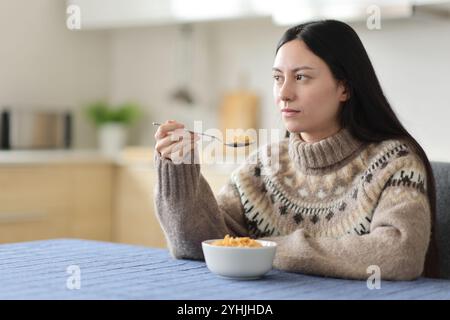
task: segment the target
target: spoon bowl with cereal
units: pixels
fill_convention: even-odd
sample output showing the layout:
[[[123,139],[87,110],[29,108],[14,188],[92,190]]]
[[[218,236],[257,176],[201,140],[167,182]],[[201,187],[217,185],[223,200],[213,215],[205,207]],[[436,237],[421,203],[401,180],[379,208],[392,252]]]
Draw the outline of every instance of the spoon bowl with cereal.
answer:
[[[215,139],[227,146],[236,148],[241,147],[245,147],[250,145],[254,143],[249,136],[238,136],[234,137],[232,142],[225,142],[220,138],[216,136],[208,134],[201,132],[197,132],[189,130],[185,128],[184,130],[193,134],[196,134],[214,139]],[[162,124],[155,122],[151,123],[155,126],[159,126]]]

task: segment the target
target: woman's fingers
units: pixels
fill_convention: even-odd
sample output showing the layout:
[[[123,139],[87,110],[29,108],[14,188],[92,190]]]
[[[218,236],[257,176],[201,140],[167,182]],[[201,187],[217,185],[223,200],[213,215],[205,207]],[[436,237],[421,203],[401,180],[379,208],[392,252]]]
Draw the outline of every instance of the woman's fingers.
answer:
[[[173,156],[181,156],[185,155],[195,148],[195,142],[201,138],[197,134],[193,134],[183,129],[184,129],[184,125],[174,120],[170,120],[159,126],[159,127],[155,134],[156,144],[155,148],[158,153],[163,157],[169,159]]]
[[[180,129],[185,127],[184,126],[182,123],[177,122],[173,120],[169,120],[159,126],[158,129],[155,134],[155,139],[158,140],[163,138],[167,136],[169,133],[170,132],[176,129]]]
[[[169,135],[163,138],[158,140],[155,147],[156,151],[157,151],[161,153],[162,150],[176,143],[182,139],[182,136],[174,134],[169,134]]]
[[[187,148],[190,148],[190,142],[187,143],[186,141],[181,141],[179,142],[178,142],[162,148],[160,153],[163,158],[169,159],[173,159],[174,157],[178,157],[183,155]]]
[[[181,129],[177,129],[169,132],[167,136],[159,140],[158,141],[155,148],[160,154],[165,156],[167,157],[170,152],[170,151],[174,146],[182,141],[184,136],[186,135],[186,131],[185,131]]]
[[[156,143],[155,150],[161,154],[162,150],[166,148],[172,144],[175,143],[181,139],[180,137],[184,131],[182,128],[184,128],[184,125],[174,120],[170,120],[161,125],[160,125],[155,135]],[[177,130],[182,131],[177,133]]]
[[[198,135],[194,135],[187,132],[184,132],[182,139],[180,141],[167,145],[167,144],[161,147],[160,152],[161,156],[168,159],[178,158],[183,157],[192,151],[195,147],[195,142],[199,140]]]

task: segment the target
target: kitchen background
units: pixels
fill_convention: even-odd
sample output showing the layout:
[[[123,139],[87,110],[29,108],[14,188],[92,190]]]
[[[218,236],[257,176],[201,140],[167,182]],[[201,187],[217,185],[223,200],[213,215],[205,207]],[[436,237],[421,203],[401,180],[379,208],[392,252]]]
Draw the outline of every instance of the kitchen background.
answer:
[[[10,143],[9,150],[0,150],[0,243],[56,237],[73,237],[163,246],[164,240],[154,215],[152,194],[155,180],[152,158],[155,128],[151,125],[152,121],[162,122],[168,119],[177,119],[192,128],[194,120],[203,120],[203,128],[246,127],[273,129],[283,129],[279,113],[273,103],[271,70],[276,45],[284,30],[297,22],[317,18],[339,18],[351,24],[362,39],[376,70],[386,95],[404,124],[423,146],[430,159],[436,161],[450,161],[449,135],[450,101],[450,1],[320,1],[258,0],[209,1],[145,0],[126,1],[116,0],[0,0],[0,110],[29,112],[45,110],[71,112],[71,145],[69,149],[37,148],[31,141],[39,134],[14,117],[8,128],[5,124],[0,130],[13,140],[22,135],[22,144]],[[129,127],[126,148],[113,156],[99,152],[99,132],[86,115],[85,106],[101,100],[113,105],[132,102],[140,106],[141,114],[139,120]],[[225,182],[231,167],[211,166],[203,170],[216,193]],[[381,29],[369,30],[366,24],[367,14],[365,10],[371,4],[378,4],[381,11]],[[81,30],[68,30],[67,21],[75,13],[66,9],[74,4],[80,8]],[[50,126],[48,122],[39,119],[41,130]],[[55,130],[56,134],[64,134],[64,130]]]

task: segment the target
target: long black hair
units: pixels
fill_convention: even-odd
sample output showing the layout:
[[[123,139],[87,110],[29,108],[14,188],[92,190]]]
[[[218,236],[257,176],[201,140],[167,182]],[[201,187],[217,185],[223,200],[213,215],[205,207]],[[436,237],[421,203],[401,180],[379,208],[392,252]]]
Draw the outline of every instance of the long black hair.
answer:
[[[394,112],[383,92],[369,57],[357,33],[348,25],[342,22],[334,20],[321,20],[301,24],[290,28],[284,33],[277,46],[276,52],[286,43],[295,39],[302,40],[312,52],[323,60],[329,67],[335,79],[344,83],[349,93],[349,99],[343,104],[339,114],[341,127],[346,127],[353,136],[364,142],[379,142],[390,139],[399,139],[409,142],[423,162],[427,172],[427,191],[431,212],[432,237],[428,248],[423,276],[434,277],[439,277],[438,262],[438,256],[434,230],[434,225],[436,213],[436,193],[434,175],[428,157],[420,145],[403,126]]]

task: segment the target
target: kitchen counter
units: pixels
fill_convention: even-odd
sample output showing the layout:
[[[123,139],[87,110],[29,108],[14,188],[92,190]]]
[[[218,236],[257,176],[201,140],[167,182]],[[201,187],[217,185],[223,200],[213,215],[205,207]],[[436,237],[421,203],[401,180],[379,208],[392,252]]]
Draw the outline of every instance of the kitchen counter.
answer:
[[[103,155],[98,150],[40,150],[0,151],[0,166],[47,164],[96,163],[113,164],[120,166],[126,166],[150,168],[154,167],[154,152],[153,148],[145,147],[127,147],[116,157],[110,157]],[[229,173],[245,160],[245,157],[241,156],[235,162],[225,163],[216,162],[202,164],[202,169],[213,171],[220,173]]]
[[[349,280],[319,277],[273,270],[259,280],[246,281],[221,278],[210,272],[203,261],[176,260],[171,257],[167,250],[113,243],[70,239],[58,239],[0,245],[0,299],[186,299],[192,300],[239,299],[246,300],[257,299],[288,300],[307,299],[450,299],[450,281],[422,278],[415,281],[381,281],[381,289],[368,290],[366,281]]]
[[[114,160],[117,165],[138,167],[142,166],[146,167],[150,166],[154,166],[154,152],[155,152],[153,148],[137,147],[128,147]],[[219,172],[226,173],[230,173],[234,169],[238,167],[241,163],[245,161],[245,155],[240,155],[236,157],[236,161],[231,161],[225,162],[226,158],[216,158],[218,159],[208,158],[205,156],[200,160],[201,162],[202,169],[207,170],[213,170]]]
[[[61,163],[65,164],[74,163],[112,163],[116,160],[107,157],[94,150],[31,150],[3,151],[0,152],[0,166],[32,164],[56,164]]]

